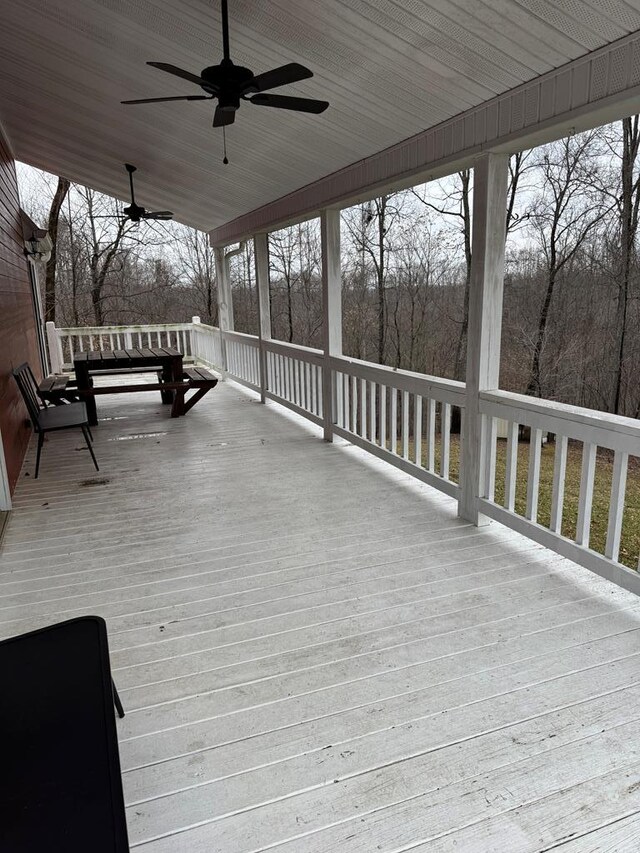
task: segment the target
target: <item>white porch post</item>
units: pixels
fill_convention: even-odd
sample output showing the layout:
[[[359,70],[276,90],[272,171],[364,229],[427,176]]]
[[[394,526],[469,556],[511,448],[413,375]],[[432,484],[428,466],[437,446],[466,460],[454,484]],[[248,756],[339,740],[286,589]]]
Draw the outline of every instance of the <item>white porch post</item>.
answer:
[[[217,293],[219,314],[220,346],[223,364],[221,366],[225,375],[228,370],[226,343],[224,332],[233,331],[233,313],[232,300],[225,256],[224,247],[215,249],[215,260],[217,284]]]
[[[323,376],[323,405],[324,437],[325,441],[332,441],[334,417],[333,406],[331,357],[342,355],[342,288],[340,254],[340,209],[326,209],[321,211],[322,279],[323,313],[323,347],[324,353]]]
[[[271,318],[269,278],[268,243],[268,234],[264,232],[254,234],[254,246],[258,307],[258,334],[260,342],[259,347],[261,402],[264,403],[268,384],[267,367],[267,358],[268,354],[264,346],[264,342],[271,340]]]
[[[479,159],[474,168],[473,201],[472,262],[469,304],[466,379],[466,402],[462,449],[459,516],[477,525],[487,522],[478,510],[478,497],[484,497],[486,454],[487,447],[485,418],[479,414],[479,391],[498,389],[499,377],[503,293],[508,155],[488,153]]]
[[[49,355],[49,361],[52,374],[61,374],[63,371],[63,357],[62,348],[58,334],[54,322],[47,320],[46,327],[46,331]]]

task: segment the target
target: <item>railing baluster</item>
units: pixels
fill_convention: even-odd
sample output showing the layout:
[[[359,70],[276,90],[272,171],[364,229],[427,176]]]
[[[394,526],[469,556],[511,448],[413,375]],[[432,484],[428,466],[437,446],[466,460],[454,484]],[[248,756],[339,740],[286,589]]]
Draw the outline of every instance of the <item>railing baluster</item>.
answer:
[[[84,350],[83,340],[83,336],[78,334],[77,339],[79,348],[79,352],[83,352]]]
[[[563,512],[567,457],[568,438],[563,435],[556,435],[554,458],[554,467],[551,508],[550,521],[550,530],[556,533],[561,533]]]
[[[484,495],[488,500],[494,501],[495,496],[496,455],[497,435],[497,419],[490,416],[486,416],[486,426],[485,433],[487,441],[485,456]]]
[[[343,374],[343,418],[342,427],[348,430],[350,425],[350,378],[349,374]]]
[[[280,396],[284,399],[288,399],[287,395],[288,387],[288,363],[287,358],[283,355],[281,355],[281,378],[280,382],[281,388]]]
[[[422,396],[417,393],[414,397],[414,459],[415,463],[418,467],[422,467]]]
[[[512,512],[515,510],[516,489],[519,441],[519,423],[508,421],[506,456],[505,485],[505,494],[504,505],[506,509]]]
[[[392,454],[397,455],[398,433],[397,403],[398,397],[398,393],[396,387],[390,387],[389,391],[391,396],[390,399],[391,406],[389,431],[390,449]]]
[[[436,400],[429,398],[427,402],[427,470],[435,474],[435,441],[436,419]]]
[[[605,549],[605,557],[618,561],[623,517],[628,465],[628,453],[621,451],[616,451],[614,457],[608,525]]]
[[[316,374],[316,404],[318,417],[324,418],[323,397],[321,390],[323,387],[323,368],[320,364],[315,366]]]
[[[402,456],[405,460],[409,460],[409,392],[405,390],[402,393]]]
[[[387,385],[379,385],[380,393],[379,425],[379,435],[380,447],[385,448],[386,450],[387,442]]]
[[[449,479],[450,459],[450,440],[451,418],[451,405],[448,403],[442,403],[441,412],[441,476],[445,479]]]
[[[351,430],[354,434],[357,433],[358,398],[358,391],[357,378],[353,375],[351,378]]]
[[[587,442],[583,444],[582,464],[576,534],[576,542],[587,548],[589,544],[594,482],[597,445]]]
[[[373,381],[369,381],[369,441],[376,445],[376,400],[377,384]]]
[[[360,380],[360,434],[365,440],[367,437],[367,410],[366,401],[367,383],[366,379],[362,378]]]
[[[527,482],[527,493],[526,518],[537,523],[540,471],[542,430],[537,428],[531,428],[530,435],[529,464]]]
[[[89,337],[89,347],[90,351],[94,351],[95,350],[94,341],[94,335],[90,334]]]

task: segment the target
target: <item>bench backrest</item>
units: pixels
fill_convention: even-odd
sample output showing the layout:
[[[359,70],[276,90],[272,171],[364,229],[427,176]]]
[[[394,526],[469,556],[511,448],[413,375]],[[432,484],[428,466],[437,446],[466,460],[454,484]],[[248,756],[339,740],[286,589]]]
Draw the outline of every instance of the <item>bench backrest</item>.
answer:
[[[42,408],[38,392],[38,387],[34,376],[29,364],[25,362],[21,365],[12,371],[28,411],[31,422],[35,431],[39,431],[39,415]]]

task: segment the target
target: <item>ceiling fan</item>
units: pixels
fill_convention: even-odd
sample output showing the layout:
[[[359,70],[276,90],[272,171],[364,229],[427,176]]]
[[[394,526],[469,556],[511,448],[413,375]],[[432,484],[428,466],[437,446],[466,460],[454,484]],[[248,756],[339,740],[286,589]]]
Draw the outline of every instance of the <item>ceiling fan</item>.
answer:
[[[142,220],[168,220],[173,217],[173,213],[169,211],[151,211],[147,212],[145,208],[136,203],[134,194],[133,177],[133,173],[137,170],[135,166],[125,163],[125,168],[129,174],[131,198],[131,205],[125,207],[123,211],[126,217],[133,222],[139,222]]]
[[[241,99],[257,105],[317,114],[322,113],[330,105],[327,101],[263,93],[271,89],[312,77],[312,71],[298,63],[290,63],[255,76],[250,69],[234,64],[230,58],[227,0],[221,0],[223,45],[224,56],[220,63],[203,69],[199,76],[170,64],[157,62],[146,62],[151,66],[199,85],[206,94],[140,99],[121,101],[122,105],[171,101],[192,101],[214,99],[218,100],[213,121],[214,128],[233,124]]]

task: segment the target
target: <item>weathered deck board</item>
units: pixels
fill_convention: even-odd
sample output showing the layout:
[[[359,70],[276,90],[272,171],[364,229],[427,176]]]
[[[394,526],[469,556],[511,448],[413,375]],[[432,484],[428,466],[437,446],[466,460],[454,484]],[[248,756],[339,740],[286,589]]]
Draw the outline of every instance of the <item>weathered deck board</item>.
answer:
[[[114,674],[128,715],[118,723],[132,848],[147,853],[246,853],[268,849],[291,853],[395,851],[540,851],[558,847],[568,853],[636,849],[640,823],[640,601],[497,525],[478,530],[456,519],[453,502],[348,446],[326,446],[313,429],[225,383],[183,419],[169,420],[168,411],[147,394],[100,400],[96,448],[102,471],[95,473],[74,435],[52,437],[45,448],[40,480],[31,481],[32,458],[24,469],[0,560],[0,637],[90,611],[107,618]]]

